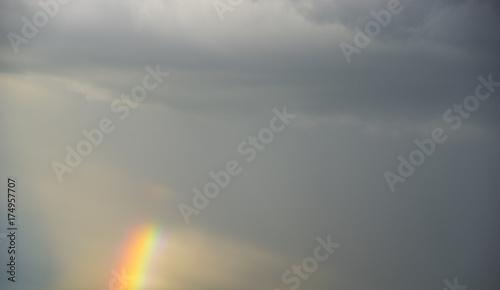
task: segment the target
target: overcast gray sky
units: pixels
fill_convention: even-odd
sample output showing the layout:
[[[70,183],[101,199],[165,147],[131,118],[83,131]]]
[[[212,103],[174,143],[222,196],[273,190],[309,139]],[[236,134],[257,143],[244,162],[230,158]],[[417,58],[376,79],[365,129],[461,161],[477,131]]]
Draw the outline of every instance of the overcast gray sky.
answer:
[[[126,255],[119,251],[128,244],[135,228],[147,228],[157,233],[153,245],[141,247],[153,256],[141,270],[142,284],[133,289],[216,289],[411,290],[447,288],[443,280],[457,281],[471,289],[493,289],[500,284],[499,212],[500,130],[500,3],[493,0],[462,1],[326,0],[228,1],[190,0],[69,0],[67,4],[45,0],[52,15],[38,28],[45,12],[37,0],[8,1],[0,1],[0,184],[6,193],[8,175],[17,178],[17,282],[11,283],[5,270],[0,275],[1,289],[105,289]],[[225,170],[229,161],[237,161],[241,172],[231,177],[228,185],[187,223],[178,205],[193,206],[194,187],[201,189],[213,179],[208,172]],[[68,146],[77,151],[77,143],[87,139],[81,132],[98,128],[102,119],[110,119],[114,128],[74,169],[65,161]],[[284,273],[313,255],[320,239],[329,237],[340,246],[306,278],[289,273],[295,282],[283,279]],[[414,140],[432,139],[435,130],[445,135],[423,162],[406,178],[398,171],[402,158],[408,161],[418,147]],[[249,136],[256,136],[274,120],[284,127],[269,143],[248,162]],[[356,47],[356,41],[379,10],[398,10],[365,47]],[[120,101],[123,94],[130,94],[149,75],[148,84],[159,83],[141,102]],[[1,233],[7,234],[7,195],[1,194]],[[6,239],[0,234],[1,264],[9,259]],[[72,168],[59,181],[53,162]],[[284,122],[274,115],[285,110],[296,116]],[[358,49],[347,60],[341,43]],[[404,182],[388,181],[386,172],[404,178]],[[161,82],[154,70],[170,73]]]

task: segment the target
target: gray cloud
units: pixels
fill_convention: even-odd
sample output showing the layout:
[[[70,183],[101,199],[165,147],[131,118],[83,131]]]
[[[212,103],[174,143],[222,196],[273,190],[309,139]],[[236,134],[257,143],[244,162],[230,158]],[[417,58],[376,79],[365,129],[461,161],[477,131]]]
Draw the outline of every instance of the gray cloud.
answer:
[[[169,232],[173,240],[150,277],[157,287],[190,287],[194,289],[290,289],[280,278],[283,272],[313,253],[316,237],[329,235],[343,246],[301,285],[301,289],[443,289],[443,280],[456,277],[471,289],[490,289],[499,283],[495,272],[499,263],[497,224],[499,155],[498,116],[498,92],[483,102],[456,132],[442,120],[443,112],[474,92],[480,74],[500,81],[499,5],[494,1],[404,1],[404,10],[348,64],[338,46],[343,41],[353,44],[354,30],[371,19],[370,11],[385,8],[388,1],[305,1],[245,1],[220,22],[210,1],[74,1],[66,6],[15,55],[7,36],[9,32],[21,33],[21,16],[31,17],[39,9],[35,1],[5,1],[0,4],[0,132],[7,137],[0,142],[3,175],[15,174],[24,181],[23,228],[30,236],[21,243],[24,253],[21,270],[27,278],[20,285],[32,288],[31,282],[45,289],[92,289],[105,286],[118,248],[132,224],[147,221]],[[187,228],[179,212],[178,203],[192,201],[193,189],[210,181],[209,170],[221,170],[229,159],[238,159],[244,170]],[[95,128],[101,118],[112,118],[117,128],[62,184],[58,184],[49,163],[65,159],[65,145],[75,146],[82,137],[81,130]],[[428,138],[435,127],[443,128],[449,138],[392,194],[382,173],[397,170],[399,154],[406,157],[417,147],[412,140]],[[157,65],[172,75],[122,122],[110,110],[110,101],[130,91],[146,74],[145,67]],[[268,125],[273,109],[285,106],[298,117],[248,164],[237,151],[238,144]],[[32,266],[45,263],[44,276]],[[54,252],[52,258],[40,252]]]

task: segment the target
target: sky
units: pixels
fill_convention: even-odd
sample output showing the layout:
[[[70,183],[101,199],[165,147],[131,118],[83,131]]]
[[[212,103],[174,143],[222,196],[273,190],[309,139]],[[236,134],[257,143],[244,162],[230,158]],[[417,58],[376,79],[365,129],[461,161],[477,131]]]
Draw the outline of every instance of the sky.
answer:
[[[0,1],[0,229],[0,288],[18,290],[126,290],[223,290],[432,289],[493,289],[499,284],[500,250],[499,218],[500,128],[500,3],[493,0],[275,0],[40,0]],[[10,204],[15,207],[15,231],[7,230]],[[8,201],[9,178],[15,178],[15,203]],[[15,282],[8,279],[11,256],[15,258]],[[15,256],[8,250],[14,232]]]

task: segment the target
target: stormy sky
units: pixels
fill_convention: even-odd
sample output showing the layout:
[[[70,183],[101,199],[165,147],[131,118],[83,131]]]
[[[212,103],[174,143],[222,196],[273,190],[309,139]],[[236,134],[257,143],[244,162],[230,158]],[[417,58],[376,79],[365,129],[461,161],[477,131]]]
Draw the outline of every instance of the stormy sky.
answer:
[[[0,276],[1,289],[70,290],[106,289],[133,228],[144,224],[167,237],[158,240],[149,266],[142,273],[144,290],[306,289],[319,290],[443,289],[456,278],[470,289],[494,289],[500,282],[500,236],[498,232],[500,197],[500,134],[500,3],[493,0],[412,0],[265,0],[142,0],[6,0],[0,2],[0,206],[0,232],[7,236],[7,177],[15,177],[18,183],[16,215],[18,225],[16,282],[11,282],[5,269]],[[194,190],[214,181],[209,172],[228,171],[228,162],[235,160],[241,168],[202,210],[193,205]],[[78,153],[78,144],[88,139],[81,131],[97,129],[104,119],[112,121],[113,132],[102,134],[102,141],[74,167],[67,163],[68,147]],[[314,255],[319,238],[341,244],[305,278],[285,272]],[[2,269],[7,268],[9,238],[0,235]],[[134,101],[133,92],[155,83],[141,101]],[[369,38],[366,23],[378,23],[377,34]],[[388,16],[386,25],[379,24],[372,14]],[[188,224],[182,203],[192,209]],[[284,129],[270,131],[273,121]],[[251,137],[256,137],[259,146],[251,147]],[[295,117],[282,120],[284,110]],[[362,48],[355,43],[369,39]],[[434,145],[417,146],[426,140]],[[346,44],[355,50],[346,54]],[[271,141],[263,132],[272,132]]]

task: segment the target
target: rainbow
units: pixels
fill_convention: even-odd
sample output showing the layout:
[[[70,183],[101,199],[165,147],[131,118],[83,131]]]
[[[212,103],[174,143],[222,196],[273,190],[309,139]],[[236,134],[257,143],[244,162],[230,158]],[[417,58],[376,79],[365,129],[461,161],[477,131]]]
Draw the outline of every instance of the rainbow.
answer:
[[[128,276],[126,285],[123,285],[123,290],[140,290],[145,289],[154,257],[159,255],[166,243],[166,236],[159,227],[152,224],[137,226],[131,231],[130,235],[123,248],[121,254],[122,257],[117,269],[119,273],[123,272]]]

